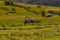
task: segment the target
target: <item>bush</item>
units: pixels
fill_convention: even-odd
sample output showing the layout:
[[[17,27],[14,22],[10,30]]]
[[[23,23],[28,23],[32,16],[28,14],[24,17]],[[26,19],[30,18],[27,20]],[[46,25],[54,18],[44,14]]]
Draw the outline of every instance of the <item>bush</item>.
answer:
[[[14,9],[13,7],[12,10],[7,13],[15,13],[16,11],[15,7]]]
[[[57,14],[60,16],[60,13]]]
[[[6,1],[8,0],[5,0],[4,4],[5,2],[5,5],[12,5],[13,7],[14,4],[12,0]]]
[[[44,17],[46,15],[44,11],[42,11],[42,16]]]
[[[48,13],[50,13],[54,15],[56,15],[57,14],[55,10],[49,10]]]
[[[7,15],[8,15],[8,13],[4,13]]]
[[[4,0],[6,1],[4,1],[5,5],[10,5],[8,1]]]
[[[14,8],[12,8],[12,11],[16,12],[16,9]]]
[[[54,10],[49,10],[48,12],[50,13],[54,13]]]
[[[13,11],[9,11],[11,12],[7,12],[10,13],[16,13]]]
[[[28,7],[28,9],[31,9],[31,7]]]

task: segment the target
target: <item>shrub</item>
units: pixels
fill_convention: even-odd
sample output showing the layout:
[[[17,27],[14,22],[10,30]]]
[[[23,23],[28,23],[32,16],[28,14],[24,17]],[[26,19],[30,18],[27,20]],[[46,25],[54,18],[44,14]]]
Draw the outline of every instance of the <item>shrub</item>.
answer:
[[[4,0],[6,1],[4,1],[5,5],[10,5],[8,1]]]
[[[60,16],[60,13],[57,14]]]
[[[4,13],[7,15],[8,15],[8,13]]]
[[[30,9],[32,7],[27,7]]]
[[[12,2],[11,0],[10,5],[14,6],[13,0]]]
[[[12,14],[16,13],[14,11],[11,11],[7,13],[14,13]]]
[[[7,28],[3,28],[3,30],[7,30]]]
[[[16,12],[16,9],[14,8],[12,8],[12,11]]]
[[[50,13],[54,15],[57,14],[55,10],[49,10],[48,13]]]
[[[12,0],[5,0],[4,4],[5,2],[5,5],[12,5],[13,7],[14,4]]]
[[[44,11],[42,11],[42,16],[44,17],[46,15]]]

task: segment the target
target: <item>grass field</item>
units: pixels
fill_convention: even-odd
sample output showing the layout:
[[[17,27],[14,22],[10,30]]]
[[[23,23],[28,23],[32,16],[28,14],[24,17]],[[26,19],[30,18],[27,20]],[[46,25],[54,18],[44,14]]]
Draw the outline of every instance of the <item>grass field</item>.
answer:
[[[48,12],[48,10],[52,9],[56,11],[57,13],[56,14],[60,12],[60,7],[46,6],[43,5],[42,7],[38,8],[37,5],[27,4],[19,3],[15,3],[21,6],[22,6],[24,7],[10,6],[4,5],[4,3],[2,2],[0,2],[0,40],[60,40],[60,16],[58,15],[54,15],[53,17],[45,18],[47,17],[42,17],[41,15],[41,11],[44,10],[45,10],[46,15]],[[38,17],[41,21],[40,26],[36,25],[36,24],[33,26],[30,25],[24,26],[23,25],[24,20],[26,16],[29,16],[28,15],[33,17],[31,18],[38,19]],[[13,8],[17,11],[13,13],[9,13],[12,12],[12,8]],[[31,9],[28,8],[29,6],[30,8]],[[30,10],[30,11],[29,12],[29,10]],[[16,24],[17,24],[17,25],[16,26]],[[11,26],[12,25],[14,26]]]

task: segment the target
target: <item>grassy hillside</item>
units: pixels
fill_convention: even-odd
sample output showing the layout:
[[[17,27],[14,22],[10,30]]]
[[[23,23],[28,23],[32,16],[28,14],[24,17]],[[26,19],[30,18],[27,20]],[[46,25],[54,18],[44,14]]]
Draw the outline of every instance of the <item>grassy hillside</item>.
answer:
[[[23,7],[12,6],[8,6],[3,4],[5,3],[1,2],[0,3],[0,23],[4,25],[11,24],[23,24],[24,18],[25,20],[25,17],[29,15],[30,16],[32,16],[32,18],[37,19],[39,18],[41,21],[41,25],[47,25],[52,24],[50,25],[55,24],[53,25],[57,24],[60,25],[60,16],[56,15],[54,15],[54,16],[49,18],[43,17],[41,15],[42,10],[44,10],[46,14],[48,14],[48,10],[51,10],[52,9],[58,12],[59,12],[60,8],[60,7],[47,6],[43,6],[38,8],[37,5],[32,5],[20,3],[16,3],[16,4],[21,6]],[[13,8],[17,11],[13,13],[12,12],[11,14]],[[31,9],[28,8],[29,6],[30,8]]]
[[[6,5],[5,6],[3,2],[0,2],[0,40],[60,40],[60,16],[59,15],[55,15],[52,17],[47,17],[49,18],[45,17],[42,17],[41,15],[41,11],[44,10],[46,14],[48,14],[48,10],[54,9],[52,10],[56,11],[56,14],[60,12],[60,7],[46,6],[43,5],[42,7],[37,7],[37,5],[33,5],[20,3],[14,3],[16,4],[20,6],[21,7],[14,6],[10,6]],[[29,25],[27,26],[23,26],[23,23],[26,16],[29,16],[28,15],[33,17],[31,18],[38,19],[38,17],[41,21],[40,26],[37,26],[36,24],[33,26]],[[12,11],[13,8],[17,11],[15,12]],[[15,25],[18,24],[17,26]],[[13,25],[15,26],[10,26]],[[28,8],[29,7],[31,8]]]

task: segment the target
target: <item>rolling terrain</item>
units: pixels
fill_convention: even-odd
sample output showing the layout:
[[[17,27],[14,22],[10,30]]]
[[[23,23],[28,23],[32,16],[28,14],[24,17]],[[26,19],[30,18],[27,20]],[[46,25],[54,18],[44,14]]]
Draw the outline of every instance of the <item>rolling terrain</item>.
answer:
[[[37,5],[34,5],[30,4],[32,5],[28,4],[20,3],[15,3],[16,5],[20,5],[18,6],[13,6],[5,5],[4,2],[0,2],[0,40],[60,40],[60,16],[58,14],[60,11],[60,7],[48,6],[46,6],[42,5],[41,7],[37,7]],[[24,22],[26,16],[32,16],[32,18],[37,19],[39,18],[41,21],[40,26],[36,25],[36,24],[33,26],[30,25],[24,26],[23,22]],[[54,15],[51,17],[45,17],[41,16],[43,9],[47,15],[49,12],[47,11],[51,10],[52,8],[56,13],[56,15]],[[15,9],[15,12],[12,10]],[[28,7],[29,7],[29,8],[28,9]]]
[[[56,6],[60,7],[60,0],[13,0],[11,1],[15,2],[19,3],[17,2],[22,3],[32,4],[41,5],[52,6]],[[6,1],[4,0],[0,0],[1,1]]]
[[[60,8],[60,0],[12,0],[15,2],[21,2],[29,4],[34,4],[41,5],[52,6],[59,6]]]

